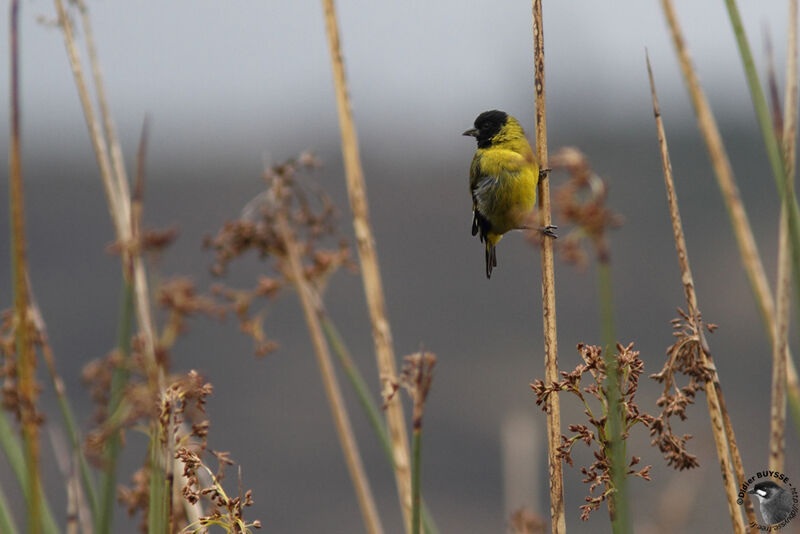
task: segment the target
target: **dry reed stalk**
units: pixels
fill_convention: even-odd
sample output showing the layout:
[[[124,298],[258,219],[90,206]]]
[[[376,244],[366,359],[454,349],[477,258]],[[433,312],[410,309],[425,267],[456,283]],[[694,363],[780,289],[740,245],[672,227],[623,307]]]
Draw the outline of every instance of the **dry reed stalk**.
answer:
[[[386,314],[384,294],[373,233],[370,225],[365,183],[360,158],[356,131],[352,117],[342,56],[334,0],[323,0],[323,4],[335,89],[348,194],[366,298],[370,317],[380,379],[385,384],[397,383],[396,363],[389,320]],[[409,447],[408,438],[402,405],[398,398],[393,398],[386,407],[386,417],[393,448],[395,476],[406,532],[410,532],[412,510]]]
[[[93,106],[76,44],[72,23],[65,10],[62,0],[54,0],[70,63],[103,183],[110,212],[118,240],[122,245],[131,245],[132,234],[131,207],[129,185],[121,159],[121,150],[112,126],[99,73],[99,69],[93,40],[85,6],[81,4],[85,32],[91,41],[90,52],[96,92],[101,103],[101,111],[109,139],[105,138]],[[143,261],[135,246],[122,246],[123,272],[127,280],[132,269],[136,298],[137,321],[143,336],[145,353],[148,357],[149,367],[148,371],[151,384],[159,390],[163,388],[163,372],[155,362],[155,340],[149,300],[148,284]],[[109,144],[112,148],[111,154],[116,156],[116,164],[112,166],[112,159],[109,155]],[[124,268],[128,261],[132,262],[132,268]]]
[[[284,212],[279,208],[276,218],[277,229],[285,246],[290,266],[292,279],[297,289],[314,347],[323,382],[345,459],[353,482],[366,529],[371,534],[382,534],[383,530],[368,480],[366,476],[358,447],[335,373],[330,353],[319,318],[317,310],[322,308],[321,303],[314,301],[316,294],[312,289],[303,269],[297,245]],[[275,190],[280,196],[280,189],[276,184]]]
[[[698,126],[706,144],[722,196],[726,206],[740,253],[742,263],[755,296],[758,308],[773,347],[777,344],[778,340],[775,336],[775,305],[751,226],[744,208],[732,169],[723,145],[721,136],[707,99],[692,65],[686,44],[671,0],[662,0],[662,6],[666,16],[681,68],[697,118]],[[794,361],[787,346],[787,388],[794,405],[800,405],[800,381]]]
[[[561,459],[556,454],[561,441],[560,416],[560,403],[558,395],[549,395],[547,403],[548,451],[550,495],[550,515],[553,534],[566,532],[564,500],[564,485]],[[557,340],[555,295],[553,244],[549,238],[542,238],[542,299],[546,381],[551,384],[559,380],[557,357]],[[545,77],[542,8],[542,0],[533,0],[532,6],[533,16],[533,33],[535,72],[534,76],[536,112],[536,150],[540,169],[546,169],[548,164],[546,129]],[[541,226],[546,227],[552,224],[549,179],[540,179],[538,185],[538,204]]]
[[[733,470],[729,453],[729,448],[718,390],[718,378],[703,331],[703,327],[699,310],[678,206],[665,134],[651,67],[648,57],[647,61],[654,115],[656,122],[666,189],[676,248],[683,283],[688,315],[699,338],[701,362],[712,374],[713,385],[706,384],[705,390],[715,443],[730,514],[734,530],[738,534],[745,532],[745,525],[737,502],[737,486],[733,476]]]
[[[12,265],[12,279],[16,328],[17,366],[19,386],[22,433],[25,445],[25,461],[29,484],[26,499],[28,532],[38,534],[41,529],[41,489],[39,455],[39,425],[35,407],[36,393],[35,373],[36,359],[29,323],[29,301],[26,278],[28,272],[25,229],[23,185],[21,155],[19,72],[19,0],[13,0],[10,4],[10,91],[11,95],[10,104],[9,187]]]
[[[779,236],[778,273],[777,282],[777,301],[775,335],[776,341],[773,352],[772,389],[769,455],[769,470],[784,471],[786,412],[786,401],[789,315],[791,302],[791,279],[792,273],[790,252],[789,219],[787,205],[783,201],[781,208]],[[796,154],[796,131],[798,103],[797,58],[797,0],[790,0],[787,45],[786,88],[785,86],[783,129],[780,133],[786,176],[787,199],[794,195],[794,178]]]
[[[769,469],[782,472],[784,465],[786,413],[786,370],[787,366],[786,351],[788,344],[788,326],[791,298],[791,279],[792,273],[790,249],[791,245],[788,226],[788,213],[784,204],[781,210],[779,236],[779,249],[778,258],[776,328],[775,336],[777,340],[773,349],[771,405],[769,453]]]

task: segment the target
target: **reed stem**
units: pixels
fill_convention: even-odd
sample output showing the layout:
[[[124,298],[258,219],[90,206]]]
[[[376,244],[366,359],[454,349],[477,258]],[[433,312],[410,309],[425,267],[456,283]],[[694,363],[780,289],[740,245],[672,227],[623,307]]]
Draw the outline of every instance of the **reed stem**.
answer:
[[[39,431],[35,405],[36,397],[35,370],[36,366],[35,353],[29,322],[27,280],[28,267],[27,262],[21,153],[19,73],[19,0],[12,0],[10,4],[10,93],[11,97],[10,104],[9,189],[12,271],[12,284],[14,296],[15,325],[20,411],[25,458],[29,487],[26,495],[27,523],[28,533],[39,534],[42,528],[41,515],[41,496],[39,454]]]
[[[688,49],[671,0],[662,0],[662,5],[670,30],[681,68],[697,118],[697,123],[706,144],[719,187],[725,204],[739,249],[742,263],[751,286],[765,330],[773,347],[777,342],[775,335],[775,306],[772,294],[755,240],[721,136],[709,104],[690,59]],[[787,359],[787,383],[790,405],[796,424],[796,429],[800,435],[800,381],[793,358],[788,354]]]
[[[736,534],[743,534],[746,528],[737,502],[737,487],[730,458],[728,437],[726,433],[726,427],[718,393],[718,378],[703,331],[704,326],[701,319],[682,226],[664,129],[649,58],[647,58],[647,65],[650,82],[653,108],[657,129],[666,189],[676,248],[687,307],[687,311],[697,337],[696,341],[700,348],[699,352],[702,365],[712,372],[711,383],[706,383],[705,390],[716,448],[733,528]]]
[[[380,379],[387,383],[396,382],[396,365],[390,325],[387,316],[382,282],[373,232],[370,224],[365,183],[361,164],[356,131],[352,116],[342,56],[336,12],[333,0],[322,0],[334,81],[347,186],[363,281],[370,319]],[[393,448],[395,478],[406,532],[410,532],[411,522],[411,493],[408,438],[402,405],[395,397],[386,408],[386,417]]]
[[[566,532],[564,501],[564,485],[561,459],[557,455],[557,449],[561,442],[560,403],[558,395],[549,395],[547,405],[548,451],[550,495],[550,509],[551,525],[553,534],[562,534]],[[549,238],[543,238],[542,249],[542,301],[545,361],[545,374],[547,382],[551,384],[559,380],[557,357],[557,338],[553,244]],[[546,121],[545,73],[542,7],[542,0],[532,0],[533,20],[534,63],[535,67],[534,79],[536,112],[536,145],[537,157],[540,169],[544,169],[548,166]],[[545,227],[552,224],[549,179],[540,179],[538,185],[538,205],[540,216],[540,226]]]
[[[326,393],[341,445],[354,487],[367,531],[371,534],[382,534],[383,530],[368,480],[366,476],[358,447],[334,370],[330,353],[320,322],[315,310],[321,307],[313,302],[314,294],[304,273],[296,242],[291,230],[285,213],[279,212],[276,218],[277,228],[284,244],[292,275],[292,280],[297,290],[312,340]]]

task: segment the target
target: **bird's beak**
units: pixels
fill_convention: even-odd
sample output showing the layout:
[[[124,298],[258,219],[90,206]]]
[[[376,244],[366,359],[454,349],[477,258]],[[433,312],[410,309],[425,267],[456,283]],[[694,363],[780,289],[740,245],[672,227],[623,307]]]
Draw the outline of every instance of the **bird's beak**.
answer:
[[[478,130],[474,128],[466,131],[461,135],[466,136],[470,136],[477,137],[478,135]]]
[[[755,489],[751,489],[746,492],[746,493],[751,494],[756,494],[756,493]]]

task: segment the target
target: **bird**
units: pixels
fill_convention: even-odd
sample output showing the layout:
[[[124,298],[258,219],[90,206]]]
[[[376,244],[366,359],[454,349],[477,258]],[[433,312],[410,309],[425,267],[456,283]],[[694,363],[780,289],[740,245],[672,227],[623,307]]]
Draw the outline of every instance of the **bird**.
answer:
[[[775,482],[768,480],[756,484],[748,493],[753,494],[759,499],[762,518],[770,525],[780,523],[786,519],[792,510],[793,504],[793,500],[790,492]]]
[[[486,277],[490,279],[493,268],[497,266],[496,247],[502,236],[510,230],[530,228],[526,225],[535,206],[537,186],[541,175],[539,165],[519,121],[503,111],[491,110],[480,113],[474,122],[474,128],[465,131],[462,135],[476,137],[477,147],[470,166],[469,183],[473,206],[472,235],[477,235],[485,245]],[[539,230],[554,238],[553,225]]]

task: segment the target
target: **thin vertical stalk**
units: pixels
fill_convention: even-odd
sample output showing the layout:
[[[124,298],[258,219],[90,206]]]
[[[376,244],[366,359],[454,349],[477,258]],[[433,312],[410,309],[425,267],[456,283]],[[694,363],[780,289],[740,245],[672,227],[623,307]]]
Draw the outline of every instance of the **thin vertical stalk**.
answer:
[[[421,417],[419,422],[415,419],[413,428],[412,447],[412,534],[420,534],[421,524],[421,452],[422,430]]]
[[[394,463],[392,443],[382,419],[378,407],[372,398],[367,385],[335,325],[325,310],[319,297],[315,295],[314,302],[320,307],[315,310],[331,348],[337,356],[343,369],[355,392],[360,404],[365,412],[369,422],[380,442],[391,467]],[[423,499],[421,511],[423,531],[427,534],[438,534],[438,529]]]
[[[129,244],[132,237],[130,195],[128,183],[122,164],[112,165],[108,147],[111,143],[113,153],[121,152],[118,141],[110,124],[107,106],[100,110],[104,115],[104,121],[109,127],[109,140],[105,138],[99,121],[92,105],[88,87],[77,49],[72,24],[66,13],[62,0],[54,0],[70,63],[98,165],[111,217],[119,242],[125,245]],[[128,260],[125,255],[132,255],[137,322],[143,337],[147,367],[148,379],[154,389],[163,389],[163,370],[158,365],[155,359],[155,343],[146,273],[141,255],[130,250],[128,246],[123,246],[123,267]],[[104,95],[97,65],[93,63],[93,69],[98,75],[94,80],[98,94]],[[96,54],[92,52],[92,59],[96,64]]]
[[[791,244],[788,229],[788,198],[794,196],[794,178],[796,154],[796,131],[798,99],[797,62],[797,0],[790,0],[787,45],[786,83],[784,105],[783,130],[781,134],[787,194],[782,201],[780,222],[777,288],[776,330],[775,335],[777,341],[773,351],[772,390],[769,459],[769,470],[784,471],[786,411],[786,374],[788,351],[788,334],[791,296],[790,292],[791,276],[790,250]]]
[[[5,494],[0,487],[0,532],[11,534],[16,534],[19,532],[10,509]]]
[[[553,534],[562,534],[566,532],[564,501],[564,485],[561,459],[557,455],[557,449],[561,441],[560,404],[558,395],[549,395],[547,404],[548,451],[550,495],[550,514]],[[543,238],[542,249],[542,299],[545,363],[545,375],[548,383],[553,383],[559,380],[557,357],[557,339],[553,244],[550,239]],[[544,169],[548,166],[546,123],[545,76],[542,4],[542,0],[532,0],[533,20],[533,34],[535,71],[534,78],[536,113],[536,143],[537,157],[540,169]],[[552,224],[549,179],[540,179],[538,185],[538,205],[542,228]]]
[[[39,342],[41,346],[41,354],[48,370],[64,421],[64,425],[67,431],[72,449],[72,453],[76,456],[80,473],[80,477],[85,489],[88,505],[91,510],[93,519],[97,516],[97,493],[95,487],[95,481],[83,452],[79,428],[63,382],[57,371],[55,364],[55,358],[49,340],[46,325],[33,292],[29,279],[27,279],[30,298],[30,309],[32,320],[39,335]]]
[[[737,487],[729,453],[729,446],[717,387],[718,379],[704,334],[687,251],[674,184],[670,159],[651,67],[648,57],[647,63],[654,113],[657,129],[666,189],[676,248],[687,305],[687,311],[698,339],[701,361],[704,367],[711,370],[713,384],[707,383],[705,389],[714,438],[731,519],[735,534],[745,533],[745,525],[737,501]]]
[[[20,442],[6,416],[6,412],[0,411],[0,450],[2,450],[17,480],[23,495],[28,495],[30,486],[24,452]],[[46,534],[57,534],[61,531],[56,523],[48,502],[45,495],[41,493],[42,531]]]
[[[293,281],[297,289],[314,347],[323,382],[341,445],[354,487],[367,531],[371,534],[382,534],[383,530],[377,510],[350,421],[333,367],[330,351],[325,339],[322,327],[315,311],[314,296],[304,272],[297,246],[285,214],[281,211],[276,217],[277,229],[285,246],[292,274]]]
[[[117,350],[120,357],[119,364],[113,369],[108,409],[109,418],[113,417],[122,405],[125,388],[129,377],[129,362],[135,302],[134,265],[133,258],[137,256],[130,251],[123,255],[123,285],[118,326]],[[103,488],[102,501],[97,522],[98,534],[105,534],[111,532],[116,491],[117,469],[118,458],[122,444],[120,430],[115,424],[113,430],[109,437],[105,454],[105,463],[102,480]],[[136,162],[136,175],[133,204],[129,212],[131,239],[132,246],[138,248],[143,200],[148,124],[145,119],[142,128]]]
[[[608,259],[601,259],[598,263],[598,284],[600,307],[602,338],[604,349],[605,351],[613,350],[617,341],[615,333],[612,282],[610,263]]]
[[[36,389],[35,378],[35,356],[28,319],[27,264],[21,153],[19,83],[19,37],[18,32],[19,0],[13,0],[10,4],[10,60],[11,66],[10,81],[11,109],[9,159],[9,188],[12,270],[12,283],[14,295],[15,325],[21,420],[27,475],[29,485],[26,497],[28,533],[37,534],[41,531],[41,494],[39,466],[39,432],[35,406]]]
[[[121,405],[125,385],[128,379],[128,362],[130,351],[133,309],[134,305],[133,285],[129,278],[123,281],[123,287],[118,328],[117,350],[120,357],[120,363],[113,369],[108,409],[108,413],[114,415]],[[121,448],[121,442],[120,429],[115,428],[111,433],[107,441],[105,456],[105,463],[101,483],[101,504],[99,508],[96,523],[97,534],[107,534],[112,532],[113,512],[116,499],[116,477],[118,458]]]
[[[777,284],[776,336],[777,342],[774,347],[773,354],[769,454],[769,469],[782,472],[784,467],[786,412],[786,348],[788,344],[788,329],[789,311],[791,300],[791,273],[790,250],[791,244],[789,240],[788,224],[788,212],[784,201],[781,211],[779,237],[778,269]]]
[[[605,389],[608,406],[608,436],[610,451],[611,482],[615,490],[609,499],[609,510],[612,526],[612,531],[616,534],[623,534],[630,531],[630,525],[627,492],[627,468],[625,456],[625,445],[623,439],[623,429],[624,407],[621,402],[619,388],[618,364],[616,354],[616,338],[614,328],[612,282],[608,250],[598,256],[598,284],[600,297],[602,333],[606,371]]]
[[[662,5],[670,30],[681,68],[697,118],[697,123],[706,144],[719,187],[726,207],[745,271],[751,286],[765,330],[773,347],[777,342],[775,335],[775,305],[751,226],[744,208],[735,178],[722,141],[721,136],[706,96],[700,84],[691,62],[686,44],[671,0],[662,0]],[[793,358],[788,355],[787,374],[787,383],[790,403],[798,432],[800,432],[800,381]]]
[[[758,75],[746,35],[735,0],[725,0],[734,33],[740,53],[754,108],[764,142],[770,164],[781,201],[785,201],[788,217],[788,226],[792,244],[791,251],[796,293],[800,306],[800,211],[796,196],[787,189],[787,176],[783,151],[778,139],[780,133],[776,130]]]
[[[148,433],[150,437],[149,450],[149,469],[148,534],[162,534],[170,531],[168,527],[168,511],[170,506],[171,494],[167,488],[167,476],[165,470],[166,463],[172,459],[167,459],[164,451],[166,447],[166,441],[170,440],[169,436],[164,436],[162,428],[158,421],[152,421]]]
[[[396,365],[390,325],[386,313],[385,300],[374,237],[370,224],[365,182],[361,164],[356,130],[352,117],[342,56],[334,0],[323,0],[323,4],[335,89],[347,186],[363,281],[370,319],[380,379],[389,383],[396,382]],[[411,497],[408,438],[402,405],[395,397],[386,408],[386,417],[393,448],[395,476],[406,532],[410,532],[411,520]]]

